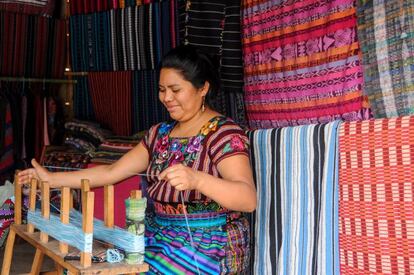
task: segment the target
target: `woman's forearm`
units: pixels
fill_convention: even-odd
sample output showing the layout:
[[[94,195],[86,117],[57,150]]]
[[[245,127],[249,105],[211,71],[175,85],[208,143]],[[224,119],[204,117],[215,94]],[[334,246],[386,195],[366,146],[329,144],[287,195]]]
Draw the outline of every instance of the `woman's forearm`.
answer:
[[[55,172],[50,174],[50,178],[46,179],[49,183],[51,187],[61,186],[65,186],[73,188],[81,188],[81,180],[86,179],[88,180],[91,187],[97,187],[105,185],[114,184],[121,179],[116,179],[112,176],[110,171],[112,166],[108,165],[100,165],[98,166],[82,170],[70,172]]]
[[[219,178],[213,176],[208,174],[204,174],[201,179],[198,185],[197,190],[221,205],[226,208],[234,211],[251,212],[255,210],[256,206],[256,193],[255,189],[253,185],[243,181],[232,181]]]

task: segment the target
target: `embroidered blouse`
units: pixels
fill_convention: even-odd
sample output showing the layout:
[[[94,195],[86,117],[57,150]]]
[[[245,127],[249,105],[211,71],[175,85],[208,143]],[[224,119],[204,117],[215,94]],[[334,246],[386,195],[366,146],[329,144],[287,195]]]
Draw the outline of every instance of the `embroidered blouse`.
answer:
[[[151,175],[157,175],[166,168],[175,164],[180,163],[197,170],[205,172],[217,177],[220,177],[217,167],[218,163],[225,158],[231,156],[238,154],[249,155],[249,141],[243,130],[232,120],[223,116],[216,116],[208,121],[200,130],[196,136],[188,137],[170,137],[170,133],[176,122],[168,123],[160,123],[152,127],[144,138],[143,143],[150,154],[150,160],[147,173]],[[154,176],[148,178],[148,194],[155,202],[169,202],[171,203],[180,202],[179,192],[165,181],[160,181]],[[211,202],[211,200],[196,190],[187,190],[183,192],[184,200],[188,202]]]

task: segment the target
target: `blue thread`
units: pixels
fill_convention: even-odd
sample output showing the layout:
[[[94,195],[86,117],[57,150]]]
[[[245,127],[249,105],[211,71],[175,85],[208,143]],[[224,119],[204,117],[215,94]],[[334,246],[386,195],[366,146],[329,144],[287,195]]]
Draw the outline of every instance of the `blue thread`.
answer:
[[[32,224],[41,231],[49,235],[58,240],[71,245],[77,248],[81,251],[92,253],[92,246],[93,234],[88,233],[86,234],[82,231],[81,227],[78,227],[71,224],[64,224],[60,221],[60,217],[54,214],[50,215],[49,219],[44,218],[39,210],[33,211],[28,210],[27,220],[28,218],[28,223]]]
[[[28,212],[28,222],[32,224],[37,228],[58,240],[69,244],[77,248],[82,251],[92,252],[92,238],[112,244],[127,252],[131,252],[144,253],[145,249],[145,243],[144,236],[138,236],[130,233],[125,230],[118,227],[110,228],[106,227],[102,221],[94,219],[94,234],[85,234],[82,230],[82,215],[77,211],[72,209],[70,212],[70,224],[63,224],[58,216],[51,214],[49,220],[43,218],[39,210]]]
[[[116,226],[109,228],[105,226],[103,221],[94,218],[94,238],[115,245],[121,249],[126,252],[131,252],[144,253],[145,249],[145,243],[144,236],[139,236],[132,234],[127,231]],[[74,226],[82,227],[82,215],[78,211],[71,209],[70,214],[70,223],[76,225]]]
[[[106,254],[107,262],[112,263],[116,263],[121,262],[124,258],[124,254],[120,251],[117,249],[108,249],[106,252]]]

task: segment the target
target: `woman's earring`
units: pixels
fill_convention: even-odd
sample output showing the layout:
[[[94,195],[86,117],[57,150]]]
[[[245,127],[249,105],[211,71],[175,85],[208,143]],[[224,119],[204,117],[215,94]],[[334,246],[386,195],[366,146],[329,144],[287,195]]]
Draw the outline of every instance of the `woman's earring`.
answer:
[[[205,110],[205,97],[203,97],[203,100],[201,108],[201,112],[204,112]]]

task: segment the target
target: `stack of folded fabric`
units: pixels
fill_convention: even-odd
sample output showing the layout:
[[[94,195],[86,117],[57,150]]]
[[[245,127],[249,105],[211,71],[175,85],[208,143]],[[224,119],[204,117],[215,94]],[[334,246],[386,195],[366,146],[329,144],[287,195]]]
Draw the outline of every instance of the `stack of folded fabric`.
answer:
[[[82,152],[90,154],[92,152],[109,136],[112,134],[110,131],[101,128],[99,124],[86,121],[75,120],[65,123],[66,134],[65,143],[71,147]]]
[[[96,163],[112,163],[119,159],[126,153],[137,145],[145,134],[145,132],[140,132],[132,136],[112,136],[105,139],[99,146],[92,155],[93,155],[91,162]]]
[[[44,151],[42,158],[41,163],[45,166],[51,171],[62,171],[76,169],[81,169],[86,168],[91,158],[90,156],[81,152],[65,146],[47,146]]]

